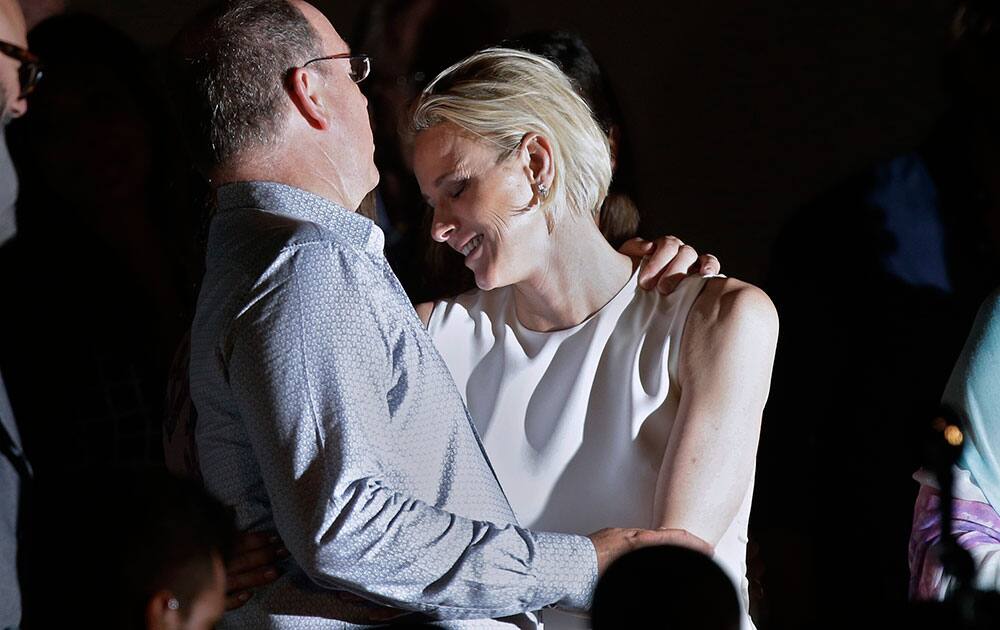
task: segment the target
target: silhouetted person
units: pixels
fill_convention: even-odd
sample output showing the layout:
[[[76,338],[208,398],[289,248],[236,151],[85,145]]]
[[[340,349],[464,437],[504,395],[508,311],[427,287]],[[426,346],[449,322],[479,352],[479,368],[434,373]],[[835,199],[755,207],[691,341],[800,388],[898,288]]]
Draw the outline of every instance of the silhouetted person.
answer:
[[[684,547],[660,546],[646,548],[627,554],[611,565],[597,585],[591,615],[593,630],[616,630],[622,628],[660,628],[664,630],[738,630],[740,626],[740,608],[735,589],[724,571],[708,556]]]
[[[768,569],[765,586],[771,602],[773,628],[804,627],[824,621],[834,624],[856,622],[858,609],[873,620],[891,619],[907,603],[907,543],[917,486],[910,477],[921,464],[921,439],[928,409],[934,409],[979,303],[1000,280],[998,132],[997,63],[996,2],[967,2],[957,12],[947,78],[952,89],[953,105],[924,146],[873,164],[812,201],[786,225],[775,246],[767,286],[782,316],[783,332],[775,367],[774,388],[762,435],[754,525]],[[852,606],[831,606],[828,594],[845,590]]]
[[[33,585],[32,627],[100,627],[115,630],[209,630],[222,615],[225,592],[225,562],[232,548],[234,532],[232,513],[193,482],[178,480],[161,470],[112,468],[89,473],[55,484],[44,484],[39,491],[37,505],[46,518],[40,525],[45,547],[35,555],[41,564],[35,571],[44,572]],[[55,592],[60,592],[58,604],[52,601]],[[67,566],[76,568],[69,573],[59,568]],[[72,521],[72,534],[66,530],[68,522]]]
[[[23,491],[32,473],[24,451],[19,428],[10,405],[2,376],[0,376],[0,628],[17,627],[21,619],[22,609],[20,579],[18,568]],[[25,22],[17,0],[1,0],[0,5],[0,137],[0,247],[16,234],[14,207],[18,192],[18,181],[3,134],[7,122],[26,113],[27,105],[25,97],[34,87],[39,75],[33,55],[27,51]],[[12,297],[11,278],[21,271],[7,265],[0,256],[0,277],[3,283],[0,292],[5,309],[12,310],[21,307]],[[6,319],[0,319],[0,328],[7,327],[6,333],[18,334]],[[7,349],[0,349],[1,360]]]
[[[97,464],[160,461],[159,433],[166,367],[190,315],[195,264],[190,263],[191,229],[182,175],[175,175],[176,164],[159,107],[163,101],[150,86],[151,69],[146,57],[124,34],[90,15],[52,17],[33,29],[28,39],[46,61],[46,79],[31,96],[33,115],[10,128],[11,149],[22,179],[18,234],[3,262],[18,268],[10,294],[17,305],[0,316],[14,323],[2,331],[3,358],[12,405],[20,416],[27,448],[40,442],[35,468],[40,475]]]

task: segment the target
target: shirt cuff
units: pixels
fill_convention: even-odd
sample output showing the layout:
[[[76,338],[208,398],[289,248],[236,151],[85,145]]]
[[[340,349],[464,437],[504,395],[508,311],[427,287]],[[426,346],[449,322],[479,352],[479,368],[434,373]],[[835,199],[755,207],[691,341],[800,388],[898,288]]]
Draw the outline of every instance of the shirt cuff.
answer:
[[[537,581],[536,601],[544,601],[565,609],[582,611],[589,609],[598,577],[596,550],[589,538],[577,535],[536,532],[537,556],[535,564]]]

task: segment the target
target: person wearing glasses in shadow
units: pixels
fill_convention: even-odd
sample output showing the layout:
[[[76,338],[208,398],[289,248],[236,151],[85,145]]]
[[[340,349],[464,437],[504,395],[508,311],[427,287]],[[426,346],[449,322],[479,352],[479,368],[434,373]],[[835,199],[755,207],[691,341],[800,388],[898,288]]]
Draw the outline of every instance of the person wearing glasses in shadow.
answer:
[[[587,607],[600,569],[628,550],[656,544],[680,544],[708,551],[706,544],[684,530],[604,529],[587,536],[528,530],[519,526],[478,440],[467,410],[447,368],[384,257],[382,231],[355,211],[378,180],[366,100],[356,86],[370,67],[364,56],[352,52],[319,10],[301,1],[245,0],[214,4],[183,29],[170,48],[168,79],[180,125],[193,158],[216,192],[216,206],[208,237],[205,274],[192,327],[190,369],[191,395],[199,417],[196,434],[201,474],[208,491],[236,510],[239,529],[276,530],[290,553],[283,575],[223,619],[223,627],[348,628],[402,616],[398,621],[439,620],[446,627],[537,626],[530,612],[552,604],[580,610]],[[344,591],[370,599],[372,603],[337,594]]]
[[[19,431],[0,374],[0,628],[16,628],[21,624],[22,608],[18,563],[19,520],[23,486],[31,477],[31,469],[22,447]],[[4,128],[12,120],[25,114],[27,110],[27,96],[41,78],[41,66],[37,57],[27,50],[27,30],[23,14],[16,0],[0,0],[0,102],[0,125]],[[16,174],[8,152],[5,139],[0,134],[0,247],[16,234],[14,210],[18,190]]]

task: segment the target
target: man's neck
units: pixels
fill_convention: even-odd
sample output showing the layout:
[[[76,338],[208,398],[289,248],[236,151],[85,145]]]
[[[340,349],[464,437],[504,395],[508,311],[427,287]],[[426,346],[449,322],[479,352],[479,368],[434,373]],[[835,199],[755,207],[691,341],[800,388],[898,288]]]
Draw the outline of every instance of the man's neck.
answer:
[[[352,212],[357,211],[358,204],[346,199],[335,173],[325,173],[308,164],[309,160],[305,160],[298,156],[262,155],[256,158],[251,158],[214,174],[210,182],[215,189],[228,184],[240,182],[263,181],[273,182],[297,188],[324,198]]]

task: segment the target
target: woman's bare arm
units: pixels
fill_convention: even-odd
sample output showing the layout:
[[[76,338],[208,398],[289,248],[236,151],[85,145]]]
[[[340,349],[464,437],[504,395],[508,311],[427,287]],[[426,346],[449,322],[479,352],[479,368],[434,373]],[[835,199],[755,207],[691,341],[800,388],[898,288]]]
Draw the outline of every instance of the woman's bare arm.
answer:
[[[710,279],[689,312],[681,344],[678,366],[681,394],[678,412],[660,470],[654,502],[654,527],[683,528],[713,545],[717,543],[737,513],[748,489],[754,469],[763,408],[768,394],[778,330],[778,320],[775,308],[765,293],[754,286],[732,279]]]

